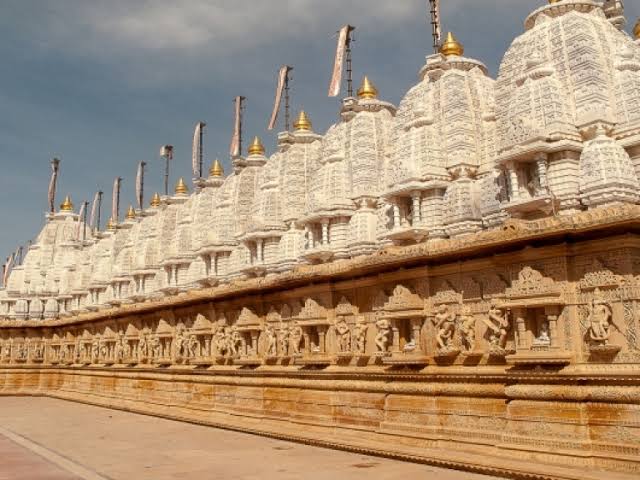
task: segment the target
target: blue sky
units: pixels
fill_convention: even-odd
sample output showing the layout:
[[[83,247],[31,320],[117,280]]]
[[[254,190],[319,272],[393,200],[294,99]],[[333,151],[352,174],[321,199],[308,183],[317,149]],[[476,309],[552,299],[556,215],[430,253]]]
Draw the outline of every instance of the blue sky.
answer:
[[[357,26],[354,60],[356,83],[367,73],[379,88],[381,97],[396,104],[417,79],[417,73],[431,49],[430,28],[427,23],[426,0],[50,0],[4,0],[0,22],[0,164],[3,170],[0,179],[0,258],[37,235],[43,223],[51,158],[58,155],[62,161],[57,203],[69,192],[76,205],[91,198],[98,187],[105,190],[108,204],[114,176],[123,176],[123,208],[132,203],[136,164],[141,160],[149,162],[146,192],[162,189],[162,166],[157,154],[162,143],[176,145],[172,185],[179,175],[190,179],[190,146],[194,123],[206,120],[205,149],[207,164],[218,155],[228,171],[228,148],[233,117],[232,97],[242,94],[248,98],[245,119],[245,136],[261,135],[270,153],[275,146],[275,134],[265,131],[272,103],[277,69],[282,64],[294,65],[292,88],[294,110],[304,108],[310,115],[316,131],[323,133],[337,118],[339,100],[326,98],[335,45],[334,32],[346,22]],[[514,37],[522,32],[524,17],[546,0],[443,0],[444,30],[453,30],[464,44],[467,56],[485,61],[494,76],[502,55]],[[640,2],[626,2],[630,24],[640,15]]]

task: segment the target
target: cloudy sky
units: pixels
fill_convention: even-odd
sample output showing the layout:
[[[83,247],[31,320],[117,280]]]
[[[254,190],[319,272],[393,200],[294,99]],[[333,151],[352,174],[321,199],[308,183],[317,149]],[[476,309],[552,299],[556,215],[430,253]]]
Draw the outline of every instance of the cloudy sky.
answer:
[[[62,161],[57,203],[69,192],[77,206],[99,188],[109,193],[114,176],[123,176],[123,204],[132,203],[136,163],[142,159],[149,163],[147,191],[161,190],[162,166],[157,154],[161,144],[176,145],[172,184],[178,176],[190,177],[190,143],[195,121],[206,120],[205,152],[207,163],[218,155],[228,168],[227,152],[233,117],[233,96],[247,96],[246,136],[261,135],[269,151],[273,151],[275,135],[266,131],[278,67],[282,64],[294,65],[292,91],[294,108],[308,110],[317,132],[324,132],[337,117],[339,101],[325,97],[335,49],[335,31],[346,22],[357,26],[353,63],[358,83],[363,74],[368,74],[381,91],[381,97],[397,104],[409,87],[416,82],[416,74],[432,47],[425,0],[3,0],[0,21],[0,166],[0,256],[4,257],[37,234],[43,224],[51,157],[59,156]],[[444,29],[454,31],[466,47],[466,55],[484,61],[494,75],[510,41],[522,31],[523,18],[546,0],[443,0]],[[635,20],[640,13],[640,2],[627,2],[627,18]]]

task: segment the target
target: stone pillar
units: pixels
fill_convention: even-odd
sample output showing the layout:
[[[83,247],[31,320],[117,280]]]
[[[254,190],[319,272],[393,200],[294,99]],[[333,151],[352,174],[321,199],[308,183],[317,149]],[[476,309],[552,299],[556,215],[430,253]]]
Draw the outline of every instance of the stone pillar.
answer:
[[[401,228],[400,209],[397,199],[396,198],[393,204],[393,228]]]
[[[421,210],[421,195],[419,191],[417,192],[412,192],[411,196],[412,200],[413,215],[412,222],[412,226],[416,227],[422,225]]]
[[[256,259],[259,264],[263,263],[263,250],[264,240],[262,239],[257,239],[256,242]]]
[[[526,333],[526,320],[525,318],[526,310],[522,308],[514,308],[514,314],[516,321],[517,345],[518,349],[527,349],[529,345],[528,345]]]
[[[398,320],[392,320],[392,338],[393,336],[392,345],[392,349],[393,353],[399,353],[401,352],[400,345],[400,341],[399,328],[398,323],[397,325]]]
[[[321,326],[317,326],[318,331],[318,335],[319,345],[320,354],[324,355],[326,352],[326,332],[325,327]]]
[[[422,351],[421,342],[421,333],[422,319],[419,318],[411,320],[412,326],[412,339],[415,343],[416,347],[416,351]]]
[[[507,175],[511,200],[516,200],[520,198],[519,182],[515,162],[509,162],[506,166]]]
[[[535,156],[537,170],[540,186],[542,191],[546,192],[548,188],[547,171],[547,155],[543,153],[540,153]]]
[[[558,324],[558,307],[553,306],[551,307],[546,307],[545,312],[549,328],[550,346],[552,348],[558,348],[560,345],[559,339]]]
[[[327,246],[329,243],[329,220],[327,219],[323,219],[322,222],[322,238],[321,242],[322,246]]]

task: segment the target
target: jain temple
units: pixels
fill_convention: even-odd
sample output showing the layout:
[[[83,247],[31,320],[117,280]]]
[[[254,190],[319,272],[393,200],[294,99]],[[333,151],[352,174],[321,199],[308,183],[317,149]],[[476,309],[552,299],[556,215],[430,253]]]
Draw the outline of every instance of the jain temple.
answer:
[[[308,113],[299,114],[290,132],[279,133],[277,150],[269,156],[258,137],[251,142],[246,156],[234,156],[229,173],[216,160],[207,174],[188,185],[180,179],[172,195],[154,195],[148,207],[128,210],[125,220],[111,219],[105,230],[78,236],[84,221],[69,197],[47,217],[45,226],[0,290],[0,395],[48,396],[320,445],[517,478],[631,480],[640,478],[640,23],[626,19],[620,0],[540,0],[540,6],[525,19],[523,33],[512,42],[494,80],[480,60],[466,57],[462,46],[451,33],[419,69],[416,83],[396,107],[365,77],[356,95],[343,99],[339,121],[323,134],[315,131]]]

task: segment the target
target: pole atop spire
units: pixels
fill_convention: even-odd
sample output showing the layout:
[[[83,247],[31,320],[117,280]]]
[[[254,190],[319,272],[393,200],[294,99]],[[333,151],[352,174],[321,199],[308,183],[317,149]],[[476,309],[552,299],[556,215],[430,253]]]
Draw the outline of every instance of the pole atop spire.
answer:
[[[234,131],[230,147],[230,156],[233,158],[238,157],[242,155],[242,117],[244,106],[244,102],[246,101],[246,97],[242,96],[236,96],[234,100],[235,107],[234,110],[235,114],[234,125]]]
[[[330,84],[328,96],[335,97],[339,95],[341,88],[343,70],[346,58],[347,84],[349,97],[353,97],[352,58],[352,52],[351,47],[354,40],[353,35],[356,27],[349,25],[344,25],[338,33],[338,41],[333,72]]]
[[[293,69],[293,67],[284,64],[279,70],[274,105],[270,121],[267,129],[272,131],[276,124],[279,112],[281,106],[283,93],[285,98],[285,130],[288,131],[290,123],[290,73]]]
[[[433,41],[433,45],[434,53],[436,54],[440,51],[442,31],[441,23],[440,0],[429,0],[430,14],[432,30]]]
[[[53,214],[55,211],[55,197],[57,185],[57,181],[59,172],[60,161],[58,158],[54,158],[51,160],[52,172],[50,180],[48,192],[49,212]]]

